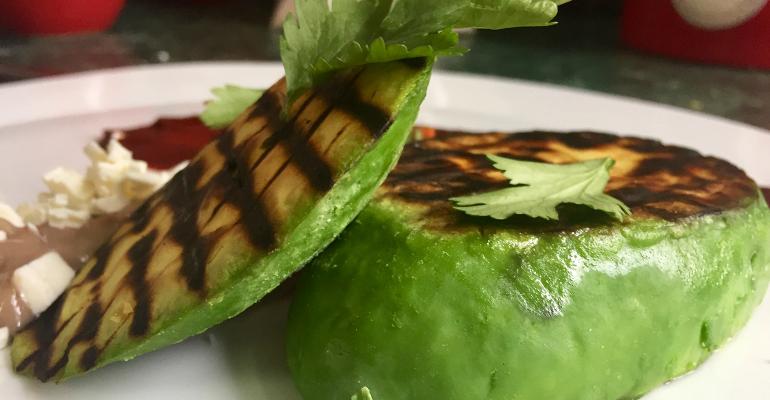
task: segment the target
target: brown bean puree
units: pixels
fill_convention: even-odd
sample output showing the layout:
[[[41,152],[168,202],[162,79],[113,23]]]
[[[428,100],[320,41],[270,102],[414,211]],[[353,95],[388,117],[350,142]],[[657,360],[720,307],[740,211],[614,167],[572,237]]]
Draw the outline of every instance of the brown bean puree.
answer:
[[[121,212],[94,217],[81,227],[74,229],[62,229],[54,228],[46,224],[36,228],[24,227],[16,227],[4,220],[0,219],[0,229],[8,234],[6,240],[0,242],[0,327],[7,327],[12,335],[36,317],[12,283],[12,277],[15,270],[51,251],[56,251],[76,272],[96,250],[118,227],[127,218],[134,206]]]

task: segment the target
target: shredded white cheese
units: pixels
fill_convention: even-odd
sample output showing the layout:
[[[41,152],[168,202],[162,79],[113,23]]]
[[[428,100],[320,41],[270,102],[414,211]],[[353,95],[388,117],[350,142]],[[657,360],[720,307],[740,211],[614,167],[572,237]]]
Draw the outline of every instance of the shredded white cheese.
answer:
[[[84,225],[92,216],[118,212],[132,203],[142,201],[166,184],[171,178],[185,166],[184,164],[167,171],[158,171],[149,169],[146,162],[134,159],[132,153],[113,138],[105,149],[95,142],[88,144],[84,150],[91,163],[84,175],[70,169],[58,167],[45,174],[43,180],[49,190],[39,195],[36,202],[23,204],[17,208],[17,219],[9,220],[12,224],[23,227],[25,222],[36,225],[47,223],[56,228],[78,228]],[[5,214],[14,211],[7,206],[5,212],[0,204],[0,218],[8,219]]]

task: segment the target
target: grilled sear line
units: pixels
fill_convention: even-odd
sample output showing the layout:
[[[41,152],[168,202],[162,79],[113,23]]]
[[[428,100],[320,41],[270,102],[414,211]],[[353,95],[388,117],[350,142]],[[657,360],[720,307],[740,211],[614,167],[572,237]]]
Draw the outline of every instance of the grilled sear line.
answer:
[[[522,228],[541,229],[572,229],[580,225],[567,221],[551,222],[513,219],[502,223],[486,218],[472,218],[454,210],[448,198],[500,189],[509,186],[508,180],[493,166],[484,154],[495,154],[522,160],[553,163],[567,163],[611,156],[616,161],[606,191],[632,208],[633,219],[653,218],[671,221],[700,215],[711,214],[742,207],[757,197],[757,185],[741,170],[728,162],[712,157],[704,156],[695,151],[675,146],[668,146],[653,140],[591,132],[556,133],[539,131],[508,134],[496,132],[477,134],[438,130],[434,138],[415,142],[406,146],[401,159],[377,194],[418,206],[420,224],[428,224],[440,229],[491,227],[522,222]]]
[[[287,240],[307,217],[330,210],[313,211],[338,182],[356,168],[366,170],[358,189],[343,188],[347,194],[334,195],[360,209],[396,159],[426,88],[430,65],[396,62],[340,73],[327,84],[300,97],[287,112],[285,108],[285,81],[279,81],[217,140],[204,148],[189,165],[133,214],[76,276],[72,286],[50,310],[14,339],[13,357],[17,371],[34,375],[41,380],[63,379],[115,360],[123,360],[190,336],[234,315],[263,296],[333,238],[355,214],[324,215],[325,219],[337,218],[337,233],[308,234],[307,248],[281,254]],[[370,150],[381,148],[377,139],[390,128],[404,107],[405,115],[377,162],[358,167]],[[294,260],[294,265],[286,265],[279,258]]]

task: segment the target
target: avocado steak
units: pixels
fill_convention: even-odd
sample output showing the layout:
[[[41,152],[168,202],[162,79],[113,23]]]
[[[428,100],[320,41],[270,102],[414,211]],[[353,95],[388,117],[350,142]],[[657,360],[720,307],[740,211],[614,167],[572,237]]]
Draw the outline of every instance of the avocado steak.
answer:
[[[206,147],[172,181],[137,210],[78,273],[71,286],[56,303],[13,340],[12,357],[16,370],[44,380],[62,380],[118,360],[126,360],[201,332],[218,323],[236,315],[265,295],[330,243],[359,212],[394,165],[407,138],[428,83],[432,60],[414,59],[366,66],[336,74],[325,84],[305,93],[287,109],[285,80],[276,83],[222,135]]]
[[[374,199],[340,237],[303,272],[290,314],[287,349],[289,364],[299,390],[307,400],[342,399],[367,386],[374,399],[523,400],[633,399],[696,367],[743,326],[764,295],[770,276],[770,212],[755,183],[733,164],[683,148],[664,145],[656,141],[588,132],[558,133],[545,132],[468,134],[439,131],[435,138],[409,144],[400,161]],[[486,153],[557,164],[611,156],[617,161],[606,191],[632,208],[632,215],[622,223],[582,206],[561,206],[559,222],[517,217],[502,221],[468,216],[454,209],[448,198],[506,187],[509,181],[485,158]]]

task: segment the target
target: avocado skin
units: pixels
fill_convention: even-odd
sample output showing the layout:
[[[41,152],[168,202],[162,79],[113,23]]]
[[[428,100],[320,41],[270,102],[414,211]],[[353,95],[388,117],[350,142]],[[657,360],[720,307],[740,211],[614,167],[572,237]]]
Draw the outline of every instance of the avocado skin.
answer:
[[[288,362],[298,388],[306,400],[344,399],[365,385],[375,399],[608,400],[636,398],[665,382],[695,368],[742,327],[764,295],[770,276],[770,212],[760,196],[741,208],[672,222],[658,219],[634,220],[621,225],[534,234],[516,231],[441,233],[408,224],[410,210],[399,202],[377,201],[366,208],[344,234],[304,271],[290,313],[287,342]]]

